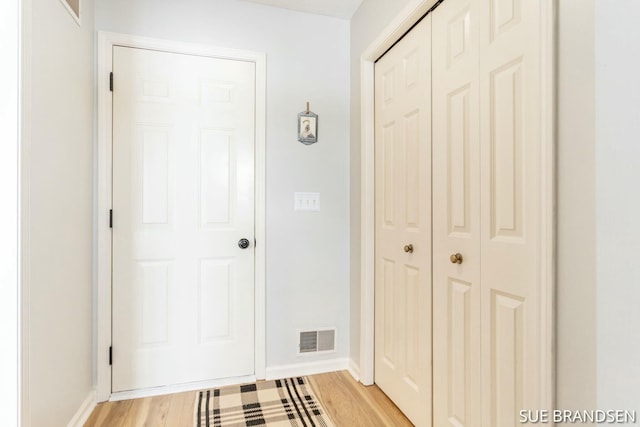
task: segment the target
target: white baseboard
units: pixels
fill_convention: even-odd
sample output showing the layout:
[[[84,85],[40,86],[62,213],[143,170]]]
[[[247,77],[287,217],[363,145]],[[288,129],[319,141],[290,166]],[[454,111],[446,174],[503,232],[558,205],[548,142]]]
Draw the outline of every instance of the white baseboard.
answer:
[[[266,368],[266,380],[285,378],[347,370],[357,379],[358,366],[348,358],[339,358],[320,361],[270,367]],[[219,387],[230,385],[247,383],[256,381],[255,375],[223,379],[151,388],[113,393],[108,401],[118,401],[146,397],[177,393]],[[93,397],[95,403],[95,395]]]
[[[246,383],[255,382],[257,378],[253,375],[248,376],[236,377],[229,378],[181,384],[134,390],[113,393],[108,401],[117,401],[148,397],[192,391]]]
[[[267,367],[266,372],[266,378],[267,380],[319,374],[324,373],[345,370],[349,368],[349,358],[340,358],[338,359],[333,359],[313,362],[309,362],[286,365]]]
[[[67,427],[82,427],[89,417],[97,405],[96,394],[94,390],[92,390],[85,399],[69,423]]]
[[[360,370],[359,366],[353,359],[349,359],[348,371],[357,382],[361,381],[360,380]]]

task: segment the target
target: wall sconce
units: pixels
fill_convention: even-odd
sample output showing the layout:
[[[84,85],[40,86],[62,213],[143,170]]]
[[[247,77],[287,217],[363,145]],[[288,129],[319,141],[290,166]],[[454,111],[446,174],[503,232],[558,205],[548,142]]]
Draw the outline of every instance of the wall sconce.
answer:
[[[317,142],[318,134],[318,115],[310,111],[309,102],[307,102],[307,106],[306,111],[298,113],[298,141],[306,145],[310,145]]]

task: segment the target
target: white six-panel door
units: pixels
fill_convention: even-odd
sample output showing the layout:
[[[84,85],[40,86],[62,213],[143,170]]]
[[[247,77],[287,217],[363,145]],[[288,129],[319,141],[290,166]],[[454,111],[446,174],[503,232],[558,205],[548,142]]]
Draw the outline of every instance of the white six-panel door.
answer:
[[[414,424],[421,426],[430,425],[431,417],[431,185],[430,166],[431,162],[430,47],[431,20],[428,16],[375,65],[375,93],[376,131],[375,154],[376,169],[375,232],[376,245],[375,262],[375,382],[392,399]]]
[[[540,377],[543,355],[540,346],[541,310],[540,243],[542,238],[541,223],[541,154],[540,55],[540,4],[536,1],[508,0],[483,0],[479,9],[480,35],[480,137],[481,187],[481,305],[482,387],[483,427],[510,427],[518,425],[520,409],[542,408]]]
[[[122,47],[113,49],[114,90],[113,99],[113,392],[254,374],[254,282],[253,278],[255,69],[254,63]],[[250,245],[245,251],[237,245],[240,238],[248,238]]]
[[[540,349],[540,218],[542,214],[539,188],[541,169],[540,157],[539,50],[539,10],[535,3],[516,0],[492,1],[445,0],[433,13],[433,76],[434,142],[433,146],[434,220],[434,418],[436,426],[457,426],[511,427],[519,424],[519,410],[540,407],[540,376],[542,355]],[[463,257],[460,264],[453,264],[448,256],[458,253]]]
[[[481,426],[481,379],[480,316],[481,294],[480,212],[481,196],[480,182],[479,85],[478,0],[446,0],[433,13],[433,201],[433,227],[434,375],[434,426],[470,427]],[[450,257],[458,253],[462,256],[461,263],[452,263]]]

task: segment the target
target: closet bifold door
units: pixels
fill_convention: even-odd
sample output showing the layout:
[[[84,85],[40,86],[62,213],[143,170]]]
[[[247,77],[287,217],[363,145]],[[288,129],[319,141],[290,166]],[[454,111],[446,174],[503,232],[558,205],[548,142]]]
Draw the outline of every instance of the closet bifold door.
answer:
[[[431,164],[431,41],[431,19],[429,15],[375,64],[375,338],[375,382],[417,427],[431,426],[432,417],[431,348],[431,178],[430,168]]]
[[[481,293],[480,270],[480,163],[479,130],[479,25],[478,0],[445,0],[433,13],[432,53],[433,167],[433,336],[434,426],[477,427],[481,426],[481,380],[480,313]]]
[[[433,13],[433,212],[434,426],[454,426],[511,427],[520,424],[520,410],[540,408],[542,360],[540,341],[541,282],[540,272],[541,178],[544,174],[541,164],[540,97],[540,20],[538,3],[519,0],[445,0]]]
[[[519,410],[545,409],[541,400],[540,379],[542,375],[541,326],[540,309],[543,280],[541,276],[541,177],[545,176],[541,161],[541,145],[548,143],[541,138],[541,109],[540,2],[519,0],[481,0],[480,5],[480,112],[481,204],[481,276],[482,418],[484,427],[511,427],[520,424]]]

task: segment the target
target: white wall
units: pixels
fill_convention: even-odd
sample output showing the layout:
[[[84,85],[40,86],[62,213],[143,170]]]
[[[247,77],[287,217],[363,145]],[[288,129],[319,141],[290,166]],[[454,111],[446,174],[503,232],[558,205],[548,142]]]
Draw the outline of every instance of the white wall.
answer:
[[[350,359],[355,366],[359,366],[360,356],[360,299],[361,295],[360,255],[361,223],[360,218],[361,186],[361,160],[360,156],[361,114],[360,102],[361,90],[361,80],[360,59],[362,54],[397,15],[411,0],[404,0],[385,1],[380,0],[364,0],[351,19],[350,32],[350,117],[350,201],[350,305],[349,309],[350,317]]]
[[[234,0],[193,0],[180,2],[168,0],[96,0],[96,28],[100,30],[264,52],[267,56],[267,277],[267,366],[272,367],[322,359],[349,356],[349,282],[348,186],[349,148],[348,143],[349,115],[348,46],[349,24],[346,20],[317,16]],[[338,353],[321,356],[297,356],[297,329],[338,327]],[[306,101],[311,101],[311,110],[319,114],[319,142],[310,147],[296,141],[296,114],[304,109]],[[294,191],[321,192],[321,213],[302,213],[293,211]]]
[[[19,9],[20,1],[13,0],[0,2],[0,56],[2,63],[0,70],[0,142],[0,198],[2,205],[0,212],[0,275],[0,342],[2,346],[0,353],[0,415],[3,425],[10,426],[18,425],[18,296],[18,164],[19,154],[18,133],[19,41],[18,37]]]
[[[77,25],[59,0],[30,0],[32,16],[25,28],[30,29],[25,36],[31,47],[31,67],[23,71],[28,80],[30,98],[25,99],[31,113],[25,117],[31,138],[23,142],[27,156],[23,161],[29,175],[25,176],[23,195],[26,199],[23,219],[27,218],[25,242],[28,246],[26,256],[28,268],[23,285],[30,295],[29,320],[29,420],[25,420],[25,425],[42,426],[66,426],[92,390],[92,178],[93,102],[93,0],[82,0],[82,27]]]
[[[595,45],[596,79],[595,93],[596,105],[596,155],[597,281],[597,382],[598,386],[597,403],[600,408],[636,410],[640,416],[640,262],[640,138],[640,85],[637,80],[640,75],[640,59],[638,55],[640,3],[635,0],[619,0],[614,2],[596,1],[596,41]]]
[[[563,0],[558,2],[558,80],[557,207],[557,372],[556,387],[558,408],[575,410],[596,408],[596,256],[595,145],[595,73],[594,50],[595,0]]]

